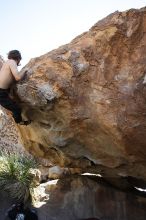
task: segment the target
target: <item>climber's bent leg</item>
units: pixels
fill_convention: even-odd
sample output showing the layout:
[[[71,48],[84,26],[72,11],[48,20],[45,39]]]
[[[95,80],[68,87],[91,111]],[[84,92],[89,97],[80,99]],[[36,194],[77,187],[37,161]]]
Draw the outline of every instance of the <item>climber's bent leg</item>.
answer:
[[[1,89],[0,87],[0,105],[1,105],[5,108],[9,110],[13,113],[13,117],[16,123],[18,123],[22,122],[21,109],[9,96],[9,89]]]

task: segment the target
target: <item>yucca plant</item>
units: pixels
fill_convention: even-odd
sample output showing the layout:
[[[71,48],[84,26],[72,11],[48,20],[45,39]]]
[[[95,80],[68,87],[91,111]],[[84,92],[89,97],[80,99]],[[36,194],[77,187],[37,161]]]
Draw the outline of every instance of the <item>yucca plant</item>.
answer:
[[[37,164],[36,160],[32,157],[24,155],[14,154],[3,153],[0,157],[0,188],[8,192],[12,199],[25,202],[30,198],[30,192],[34,185],[33,177],[30,172],[29,172],[31,168],[36,168]]]

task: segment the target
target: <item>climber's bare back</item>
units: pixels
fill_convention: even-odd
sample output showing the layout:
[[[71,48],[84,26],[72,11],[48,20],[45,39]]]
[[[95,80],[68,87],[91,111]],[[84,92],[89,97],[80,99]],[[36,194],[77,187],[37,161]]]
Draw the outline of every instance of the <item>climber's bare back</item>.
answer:
[[[6,61],[3,65],[0,71],[0,88],[5,89],[6,89],[10,88],[11,84],[16,80],[16,81],[20,80],[20,79],[19,73],[17,69],[17,64],[14,60],[10,59]]]

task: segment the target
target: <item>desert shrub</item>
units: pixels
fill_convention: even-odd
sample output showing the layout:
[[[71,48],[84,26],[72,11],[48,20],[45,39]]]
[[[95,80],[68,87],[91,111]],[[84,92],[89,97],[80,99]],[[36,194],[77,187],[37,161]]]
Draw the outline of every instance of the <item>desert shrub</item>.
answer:
[[[11,154],[13,155],[6,153],[0,155],[0,189],[4,190],[8,192],[11,198],[16,200],[26,202],[31,196],[30,192],[34,185],[33,177],[30,172],[29,172],[31,168],[36,168],[37,164],[36,160],[32,157],[24,155],[16,154]]]

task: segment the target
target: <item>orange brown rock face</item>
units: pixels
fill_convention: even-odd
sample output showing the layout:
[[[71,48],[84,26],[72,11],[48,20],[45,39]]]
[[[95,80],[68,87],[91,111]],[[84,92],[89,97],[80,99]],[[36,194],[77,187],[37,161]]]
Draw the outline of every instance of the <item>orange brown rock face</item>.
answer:
[[[31,125],[27,127],[21,127],[20,130],[25,146],[29,151],[36,155],[49,160],[55,165],[67,167],[78,167],[87,170],[94,169],[95,172],[101,172],[107,176],[130,176],[139,177],[146,180],[146,140],[145,136],[146,132],[146,86],[142,83],[146,72],[146,8],[139,10],[134,9],[124,12],[116,12],[110,15],[93,26],[88,32],[84,33],[76,38],[70,43],[48,53],[40,57],[33,59],[24,67],[22,71],[27,70],[27,78],[17,85],[17,94],[23,108],[25,116],[33,121]]]

